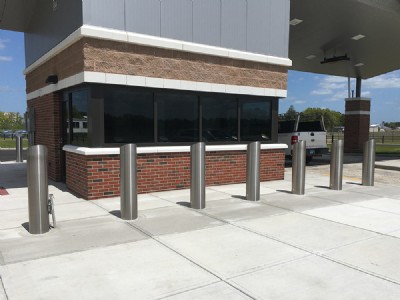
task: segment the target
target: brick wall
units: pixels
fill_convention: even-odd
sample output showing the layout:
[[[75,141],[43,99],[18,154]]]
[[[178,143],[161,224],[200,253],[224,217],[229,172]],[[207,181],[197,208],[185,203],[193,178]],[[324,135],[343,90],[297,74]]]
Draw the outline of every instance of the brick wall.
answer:
[[[363,150],[363,146],[366,141],[368,141],[369,137],[370,115],[362,114],[358,113],[370,112],[370,100],[347,100],[346,103],[345,128],[344,141],[344,153],[361,153]]]
[[[94,199],[119,196],[119,155],[85,156],[67,152],[66,156],[67,166],[67,176],[66,181],[69,189],[86,199]],[[138,193],[145,193],[168,190],[190,188],[190,153],[166,153],[164,154],[138,154]],[[239,183],[245,182],[246,176],[246,151],[226,151],[222,152],[206,152],[206,186]],[[280,180],[284,178],[284,150],[262,150],[261,157],[261,181]]]
[[[62,148],[62,135],[61,122],[62,118],[61,107],[61,101],[58,93],[52,93],[41,97],[27,101],[29,109],[34,108],[35,112],[35,136],[34,141],[35,145],[45,145],[48,149],[48,175],[50,179],[61,182],[62,178],[61,160],[63,155]]]

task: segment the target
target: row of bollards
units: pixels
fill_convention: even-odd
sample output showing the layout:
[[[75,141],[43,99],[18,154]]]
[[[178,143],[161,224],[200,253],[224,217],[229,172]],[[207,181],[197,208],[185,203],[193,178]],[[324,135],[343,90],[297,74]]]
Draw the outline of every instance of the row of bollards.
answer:
[[[49,214],[52,214],[54,228],[56,223],[54,212],[53,195],[48,195],[47,168],[47,150],[45,146],[37,145],[29,148],[27,154],[27,167],[29,216],[29,233],[34,234],[40,234],[48,232],[50,228]],[[137,159],[137,147],[133,144],[128,144],[120,147],[120,196],[121,218],[125,220],[135,220],[138,216]],[[191,146],[191,170],[190,199],[191,207],[195,209],[202,209],[206,208],[205,185],[205,143],[201,142]],[[260,142],[253,142],[248,145],[247,150],[246,193],[246,199],[252,201],[260,201],[260,170],[261,148]],[[306,141],[300,141],[293,145],[292,178],[292,194],[304,195],[305,189],[306,145]],[[343,140],[334,141],[332,148],[330,178],[330,189],[337,190],[342,190],[343,164]],[[375,143],[374,139],[365,143],[362,175],[362,184],[369,186],[374,185]]]
[[[305,191],[305,178],[306,156],[306,141],[300,141],[293,145],[292,162],[292,194],[304,195]],[[332,145],[331,153],[330,172],[330,179],[329,188],[333,190],[342,190],[343,172],[344,146],[344,140],[336,140]],[[367,186],[374,186],[375,156],[376,147],[375,140],[372,139],[364,143],[362,170],[362,185]]]

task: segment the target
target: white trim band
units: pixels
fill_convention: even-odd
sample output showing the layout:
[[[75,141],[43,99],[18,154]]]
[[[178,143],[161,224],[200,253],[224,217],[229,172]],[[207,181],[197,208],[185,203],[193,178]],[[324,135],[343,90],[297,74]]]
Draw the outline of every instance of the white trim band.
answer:
[[[226,48],[211,46],[159,37],[135,33],[118,30],[108,29],[95,26],[83,25],[52,49],[24,70],[25,75],[53,57],[79,40],[84,37],[89,37],[119,42],[123,42],[133,44],[149,46],[160,48],[187,52],[235,59],[244,60],[289,67],[292,66],[292,61],[287,58],[278,57],[235,50]]]
[[[63,150],[67,152],[88,156],[99,155],[120,155],[120,148],[92,148],[82,147],[70,145],[64,145]],[[166,153],[190,153],[190,146],[157,146],[155,147],[137,147],[137,154],[143,154]],[[247,151],[247,144],[239,144],[237,145],[206,145],[206,152],[223,151]],[[289,147],[285,144],[262,144],[261,147],[262,150],[283,150]]]
[[[344,115],[370,115],[370,111],[348,111],[344,113],[346,114]]]
[[[82,72],[62,80],[61,80],[56,84],[51,84],[28,94],[27,96],[27,100],[33,99],[73,86],[83,83],[94,83],[146,87],[194,91],[203,92],[211,92],[231,94],[236,94],[260,96],[264,96],[284,98],[287,97],[287,90],[266,88],[262,88],[247,86],[242,86],[189,81],[147,77],[95,72]]]

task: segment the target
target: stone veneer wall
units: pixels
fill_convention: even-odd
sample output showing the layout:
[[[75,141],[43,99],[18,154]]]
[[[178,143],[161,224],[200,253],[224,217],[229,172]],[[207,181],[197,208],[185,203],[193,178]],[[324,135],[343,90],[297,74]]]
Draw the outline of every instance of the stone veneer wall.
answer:
[[[102,155],[88,156],[66,152],[67,174],[66,182],[69,189],[86,199],[94,199],[119,196],[119,174],[120,170],[119,155]],[[189,188],[190,184],[190,153],[161,153],[157,154],[138,154],[138,193],[145,193],[169,190]],[[239,183],[245,182],[246,176],[246,151],[206,152],[206,186]],[[261,181],[280,180],[284,179],[284,150],[261,150]]]
[[[34,141],[35,145],[45,145],[48,150],[48,175],[50,179],[57,181],[61,181],[63,176],[61,162],[63,150],[62,149],[62,122],[61,101],[58,93],[53,93],[28,101],[28,107],[35,110],[35,136]]]
[[[61,52],[26,75],[27,87],[27,94],[46,86],[45,79],[52,74],[58,74],[59,81],[84,71],[108,73],[169,79],[257,87],[287,90],[287,67],[262,63],[185,52],[113,41],[90,38],[83,38],[77,42]]]

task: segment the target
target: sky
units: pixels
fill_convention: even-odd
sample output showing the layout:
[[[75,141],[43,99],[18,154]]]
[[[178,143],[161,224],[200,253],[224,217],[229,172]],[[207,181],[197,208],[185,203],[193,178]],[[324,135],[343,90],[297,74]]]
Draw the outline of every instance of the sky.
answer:
[[[315,107],[326,108],[344,113],[345,102],[344,101],[348,94],[347,83],[347,78],[308,73],[293,71],[289,71],[288,88],[288,97],[280,100],[279,112],[284,113],[292,104],[298,113],[309,107]],[[21,33],[0,30],[0,111],[25,113],[26,109],[25,78],[22,72],[25,68],[23,34]],[[362,81],[362,96],[371,98],[371,124],[400,121],[400,70]],[[351,89],[355,91],[355,80],[351,80]]]

